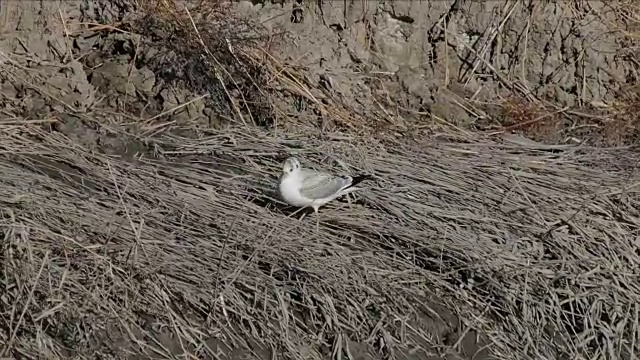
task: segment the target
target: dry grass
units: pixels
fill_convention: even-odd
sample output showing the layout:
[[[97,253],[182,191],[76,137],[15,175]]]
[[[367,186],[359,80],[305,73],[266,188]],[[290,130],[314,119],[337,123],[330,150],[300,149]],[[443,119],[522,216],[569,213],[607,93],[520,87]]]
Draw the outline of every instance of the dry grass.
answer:
[[[179,348],[200,358],[214,356],[213,340],[241,347],[248,339],[293,359],[322,358],[352,341],[369,343],[380,352],[400,357],[403,350],[439,343],[426,331],[425,314],[436,295],[461,315],[464,325],[487,334],[492,352],[500,358],[627,358],[637,350],[640,291],[638,279],[638,177],[633,168],[638,154],[624,150],[573,149],[554,154],[485,143],[459,144],[382,144],[334,133],[334,141],[319,142],[302,137],[285,139],[260,131],[220,132],[198,141],[167,137],[155,144],[165,155],[165,161],[141,159],[135,163],[91,153],[58,134],[48,134],[34,128],[11,127],[0,132],[2,221],[2,322],[2,340],[13,355],[63,357],[75,350],[81,354],[89,339],[119,332],[131,343],[132,352],[171,358],[171,351],[150,336],[154,330],[139,321],[147,318],[176,339]],[[336,204],[323,209],[319,234],[315,232],[313,215],[300,220],[288,217],[266,199],[279,171],[280,154],[300,145],[303,158],[320,160],[324,154],[334,154],[353,168],[373,172],[378,180],[356,205]]]
[[[193,91],[207,94],[207,105],[238,125],[249,126],[254,125],[276,127],[286,127],[290,121],[292,107],[299,106],[313,111],[325,126],[352,130],[373,129],[380,130],[381,124],[388,125],[386,120],[373,119],[373,114],[365,118],[351,111],[350,106],[337,99],[328,91],[312,83],[303,70],[296,64],[288,64],[270,54],[270,46],[278,42],[294,41],[286,36],[285,31],[268,34],[261,24],[240,19],[232,13],[228,5],[221,1],[202,1],[190,3],[188,7],[180,6],[173,2],[145,0],[140,3],[140,12],[145,15],[128,25],[127,29],[143,36],[143,45],[148,45],[156,50],[161,47],[156,65],[171,74],[170,81],[180,78],[181,85]]]
[[[574,111],[566,111],[569,108],[555,109],[550,106],[530,103],[521,98],[515,97],[504,101],[501,105],[501,115],[503,122],[500,129],[489,133],[492,134],[500,134],[512,132],[519,132],[538,141],[554,144],[565,143],[586,142],[593,145],[608,147],[637,144],[640,137],[639,129],[640,121],[640,101],[638,97],[638,85],[624,87],[619,91],[616,103],[605,109],[589,109]]]

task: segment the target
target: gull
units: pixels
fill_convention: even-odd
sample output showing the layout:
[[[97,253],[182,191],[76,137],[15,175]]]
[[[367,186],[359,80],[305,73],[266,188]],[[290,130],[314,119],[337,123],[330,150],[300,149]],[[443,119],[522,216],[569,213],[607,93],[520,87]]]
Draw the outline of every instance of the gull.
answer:
[[[282,173],[279,184],[279,192],[284,201],[290,205],[302,208],[309,207],[313,208],[316,217],[317,227],[319,226],[318,219],[318,209],[327,203],[339,197],[360,189],[354,186],[365,180],[371,179],[371,175],[345,176],[339,176],[313,170],[309,169],[304,169],[297,158],[293,157],[289,157],[283,164]]]

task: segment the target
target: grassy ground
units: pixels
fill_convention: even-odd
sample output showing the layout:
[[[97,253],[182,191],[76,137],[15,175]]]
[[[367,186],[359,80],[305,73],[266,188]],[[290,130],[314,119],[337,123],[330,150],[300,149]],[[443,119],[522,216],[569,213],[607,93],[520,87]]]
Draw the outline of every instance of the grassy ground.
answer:
[[[260,131],[224,131],[199,140],[158,140],[159,147],[176,149],[163,161],[141,159],[134,163],[89,152],[65,138],[22,127],[2,131],[2,150],[12,149],[13,160],[2,160],[5,240],[3,244],[4,304],[11,311],[9,345],[16,353],[37,351],[43,341],[51,355],[62,356],[90,336],[99,336],[111,326],[118,327],[135,351],[169,357],[168,345],[151,341],[154,331],[168,331],[184,351],[211,357],[215,349],[205,345],[228,327],[268,348],[281,350],[293,358],[307,358],[306,349],[326,354],[340,350],[346,340],[372,343],[380,354],[415,347],[437,355],[434,325],[442,321],[443,313],[432,309],[439,302],[457,310],[464,330],[478,329],[491,349],[506,358],[532,356],[531,350],[544,357],[604,354],[623,356],[632,352],[639,290],[636,280],[637,187],[629,179],[628,165],[638,160],[634,153],[587,148],[554,154],[486,143],[391,146],[353,139],[350,146],[323,141],[292,140],[288,143],[316,149],[294,152],[318,161],[326,153],[338,154],[354,168],[373,172],[379,182],[361,195],[358,203],[329,206],[320,213],[320,231],[316,232],[313,215],[299,221],[267,199],[280,168],[277,155],[288,149],[283,139]],[[184,153],[229,154],[200,156],[200,161],[184,163]],[[140,323],[141,316],[160,328]],[[220,343],[233,342],[221,335]]]

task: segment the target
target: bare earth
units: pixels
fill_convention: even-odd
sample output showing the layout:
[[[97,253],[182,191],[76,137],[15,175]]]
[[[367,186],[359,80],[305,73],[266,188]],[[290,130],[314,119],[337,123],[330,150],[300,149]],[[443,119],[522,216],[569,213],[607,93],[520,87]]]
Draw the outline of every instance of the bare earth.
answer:
[[[380,1],[189,2],[141,1],[0,1],[0,358],[384,359],[634,359],[640,348],[640,212],[638,157],[640,10],[634,2]],[[306,166],[374,174],[375,181],[353,201],[338,201],[321,210],[319,231],[313,213],[301,219],[277,199],[273,189],[284,157],[298,154]]]

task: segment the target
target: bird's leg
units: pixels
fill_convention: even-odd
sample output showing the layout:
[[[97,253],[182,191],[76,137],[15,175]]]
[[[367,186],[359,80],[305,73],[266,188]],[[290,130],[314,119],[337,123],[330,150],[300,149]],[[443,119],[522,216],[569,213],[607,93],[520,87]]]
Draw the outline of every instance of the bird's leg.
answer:
[[[346,193],[348,194],[345,194],[349,207],[351,207],[351,195],[353,194],[349,193]]]
[[[314,207],[314,209],[316,220],[316,233],[319,234],[319,214],[318,209]]]
[[[351,196],[353,196],[354,200],[356,199],[354,194],[355,190],[359,190],[359,188],[354,188],[356,187],[348,189],[342,193],[346,197],[349,207],[351,207]]]

